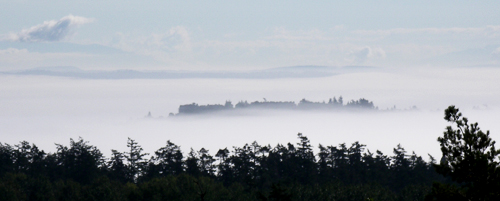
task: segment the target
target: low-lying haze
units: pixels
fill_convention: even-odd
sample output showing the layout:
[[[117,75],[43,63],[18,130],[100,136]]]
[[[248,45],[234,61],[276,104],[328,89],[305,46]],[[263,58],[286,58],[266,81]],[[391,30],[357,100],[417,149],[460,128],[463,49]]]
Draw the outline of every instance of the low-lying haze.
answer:
[[[441,156],[436,138],[441,135],[448,123],[443,119],[443,110],[450,105],[456,105],[471,122],[478,122],[482,130],[490,130],[493,139],[499,140],[500,87],[497,80],[500,74],[500,68],[468,68],[442,69],[421,68],[417,70],[390,70],[366,71],[311,78],[241,79],[190,78],[184,79],[90,79],[27,75],[0,75],[0,134],[2,143],[16,144],[24,139],[47,151],[55,152],[55,143],[68,144],[70,138],[76,139],[81,137],[97,147],[109,157],[111,148],[126,152],[127,137],[137,140],[147,153],[152,153],[168,140],[180,145],[185,154],[191,147],[196,150],[205,147],[213,154],[220,148],[239,146],[255,141],[273,146],[278,143],[297,142],[296,134],[300,132],[309,137],[316,149],[318,144],[333,145],[358,141],[366,145],[373,152],[378,149],[389,155],[399,142],[410,154],[412,150],[424,157],[429,153],[437,158]],[[192,103],[205,104],[223,104],[227,99],[236,103],[241,100],[253,101],[266,99],[270,101],[298,101],[304,98],[314,101],[327,101],[335,96],[343,96],[345,102],[352,99],[367,98],[382,110],[396,106],[401,111],[357,112],[305,112],[263,113],[235,116],[200,116],[177,118],[166,118],[170,112],[177,113],[179,105]],[[404,111],[413,106],[418,106],[418,111]],[[150,111],[155,119],[143,118]]]

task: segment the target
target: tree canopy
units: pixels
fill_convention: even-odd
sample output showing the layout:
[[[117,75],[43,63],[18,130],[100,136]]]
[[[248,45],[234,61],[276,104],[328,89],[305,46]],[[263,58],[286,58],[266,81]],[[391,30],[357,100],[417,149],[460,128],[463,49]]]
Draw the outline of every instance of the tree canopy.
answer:
[[[445,115],[444,119],[452,124],[452,126],[448,126],[442,137],[438,138],[443,156],[439,164],[435,165],[437,172],[451,178],[457,184],[451,185],[438,184],[434,185],[433,194],[437,197],[453,196],[454,199],[473,200],[500,200],[500,169],[498,161],[500,153],[500,150],[495,148],[495,141],[491,139],[489,131],[484,132],[479,128],[478,123],[469,123],[468,119],[464,117],[455,106],[449,106],[445,111]]]

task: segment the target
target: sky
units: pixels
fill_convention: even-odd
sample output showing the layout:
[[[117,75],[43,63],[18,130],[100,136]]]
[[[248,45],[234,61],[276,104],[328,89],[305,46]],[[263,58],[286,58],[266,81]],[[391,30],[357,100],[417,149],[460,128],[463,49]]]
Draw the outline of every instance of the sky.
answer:
[[[38,1],[24,0],[10,1],[0,0],[0,142],[14,144],[26,139],[51,152],[55,151],[54,143],[68,144],[70,139],[84,138],[108,155],[111,149],[126,151],[127,136],[136,140],[151,154],[169,139],[180,145],[186,154],[191,147],[198,150],[203,146],[215,154],[218,148],[242,146],[255,140],[262,144],[295,142],[298,131],[308,136],[315,147],[320,143],[326,146],[359,141],[373,151],[379,149],[388,155],[397,144],[424,157],[427,153],[440,157],[439,145],[436,141],[448,124],[443,119],[443,110],[450,105],[456,105],[471,122],[478,122],[483,130],[490,130],[493,139],[500,140],[498,119],[500,115],[500,1],[259,1],[149,1],[108,0]],[[364,114],[276,114],[268,116],[251,116],[180,120],[170,118],[143,120],[149,111],[155,118],[177,112],[179,105],[192,103],[207,104],[222,104],[226,101],[291,101],[297,102],[304,98],[313,101],[326,101],[334,96],[342,96],[347,100],[367,98],[382,110],[396,106],[401,111]],[[415,106],[419,109],[411,112],[403,110]]]
[[[109,70],[124,69],[147,70],[184,70],[203,71],[222,70],[239,71],[303,65],[337,66],[365,65],[396,69],[414,67],[500,66],[500,2],[496,1],[349,1],[135,1],[31,1],[20,0],[16,1],[0,1],[0,70],[6,71],[48,66],[72,66],[87,70]]]

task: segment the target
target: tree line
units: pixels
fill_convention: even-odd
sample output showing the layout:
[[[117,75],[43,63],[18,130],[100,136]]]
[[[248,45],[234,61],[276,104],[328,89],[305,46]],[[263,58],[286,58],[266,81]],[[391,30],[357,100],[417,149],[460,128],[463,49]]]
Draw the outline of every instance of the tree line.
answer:
[[[256,101],[248,103],[247,101],[239,101],[234,107],[231,101],[226,101],[224,105],[220,104],[216,104],[200,105],[196,103],[181,105],[180,106],[177,114],[170,113],[169,116],[192,114],[200,114],[225,111],[240,111],[246,109],[276,110],[368,110],[379,109],[375,107],[372,101],[362,98],[358,100],[352,100],[344,104],[342,96],[338,97],[338,101],[336,97],[330,98],[328,102],[315,102],[303,99],[297,104],[292,101],[267,101],[264,97],[264,101]]]
[[[48,153],[25,141],[15,145],[0,143],[0,200],[448,200],[452,198],[456,200],[491,200],[498,197],[499,192],[488,190],[492,187],[499,187],[500,170],[496,161],[500,152],[494,148],[495,142],[489,138],[489,132],[483,133],[476,124],[469,124],[459,114],[458,109],[449,107],[444,119],[457,124],[457,130],[449,126],[443,137],[439,138],[444,157],[438,163],[431,155],[428,162],[413,152],[409,154],[400,144],[393,148],[393,155],[386,155],[380,151],[372,152],[366,149],[366,145],[356,142],[350,144],[328,145],[318,144],[319,152],[315,154],[309,139],[301,133],[297,134],[297,143],[277,144],[273,147],[255,142],[238,147],[220,149],[212,156],[207,149],[192,150],[185,155],[178,145],[170,141],[151,154],[145,153],[137,141],[128,138],[126,153],[113,150],[110,158],[105,158],[100,150],[81,138],[77,140],[70,139],[69,146],[56,144],[56,152]]]

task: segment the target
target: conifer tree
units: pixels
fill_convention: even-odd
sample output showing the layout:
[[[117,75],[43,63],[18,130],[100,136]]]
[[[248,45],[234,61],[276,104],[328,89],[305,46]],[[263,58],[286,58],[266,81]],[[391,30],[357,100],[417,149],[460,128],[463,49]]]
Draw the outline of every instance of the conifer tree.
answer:
[[[128,138],[127,145],[130,151],[126,153],[125,158],[127,159],[129,172],[128,178],[136,182],[138,178],[145,168],[147,163],[146,162],[144,158],[144,157],[149,154],[143,152],[143,148],[134,140],[130,138]]]
[[[459,184],[459,188],[444,185],[434,184],[433,192],[428,198],[429,200],[446,197],[443,192],[465,200],[500,200],[500,170],[498,161],[500,153],[500,150],[495,148],[495,142],[489,137],[489,131],[484,132],[479,128],[478,123],[469,123],[468,119],[459,112],[459,109],[452,105],[445,110],[445,120],[455,125],[453,126],[448,126],[443,136],[438,138],[443,156],[439,165],[435,165],[437,171],[442,174],[450,177]]]

